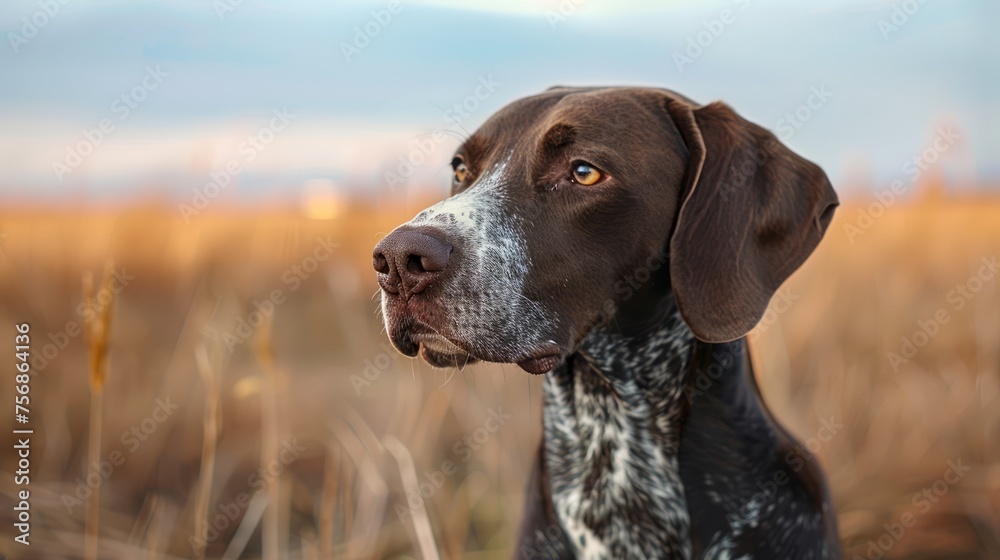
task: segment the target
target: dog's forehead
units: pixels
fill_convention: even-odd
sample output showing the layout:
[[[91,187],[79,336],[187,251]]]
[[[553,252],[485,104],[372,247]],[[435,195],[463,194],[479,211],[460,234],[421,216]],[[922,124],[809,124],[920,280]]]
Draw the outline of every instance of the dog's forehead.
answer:
[[[498,111],[470,136],[455,153],[466,161],[477,177],[504,163],[508,178],[515,179],[506,185],[518,187],[527,177],[545,173],[546,165],[559,165],[551,155],[572,146],[565,154],[588,162],[617,177],[619,186],[646,196],[656,196],[657,189],[650,187],[666,180],[672,184],[682,177],[687,155],[683,138],[666,108],[668,98],[675,97],[669,90],[638,88],[561,88],[514,101]]]
[[[509,104],[498,111],[477,130],[476,135],[497,139],[511,135],[540,134],[557,125],[568,125],[584,129],[599,130],[625,129],[637,125],[652,125],[648,116],[655,94],[649,90],[634,88],[559,88],[541,94],[520,99]]]
[[[510,161],[509,172],[533,166],[536,161],[535,156],[542,145],[570,140],[580,148],[589,147],[605,154],[605,159],[621,160],[643,154],[654,154],[654,150],[643,150],[643,146],[656,145],[668,146],[680,144],[679,136],[663,106],[667,91],[638,88],[560,88],[514,101],[496,112],[466,140],[456,152],[481,171],[505,161]],[[559,136],[568,130],[569,135]]]

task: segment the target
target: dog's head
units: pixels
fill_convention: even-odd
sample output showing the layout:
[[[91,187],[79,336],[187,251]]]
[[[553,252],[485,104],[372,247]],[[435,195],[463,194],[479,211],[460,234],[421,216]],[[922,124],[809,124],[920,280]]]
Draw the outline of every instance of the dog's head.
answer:
[[[462,365],[475,359],[515,364],[532,373],[544,373],[559,363],[593,326],[615,318],[627,308],[641,315],[632,295],[671,292],[684,320],[699,339],[711,342],[729,341],[745,335],[761,317],[772,294],[816,247],[831,219],[838,200],[822,169],[789,151],[769,132],[743,119],[721,102],[701,107],[667,90],[630,88],[556,89],[514,102],[496,113],[457,150],[453,160],[453,196],[425,210],[386,236],[374,249],[373,259],[382,291],[382,309],[387,331],[396,349],[410,357],[419,354],[434,366]]]

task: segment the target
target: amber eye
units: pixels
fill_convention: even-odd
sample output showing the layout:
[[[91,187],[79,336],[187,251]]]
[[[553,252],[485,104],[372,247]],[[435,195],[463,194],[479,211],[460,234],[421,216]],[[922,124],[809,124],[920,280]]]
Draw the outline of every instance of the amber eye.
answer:
[[[468,175],[468,169],[464,161],[457,157],[452,160],[452,165],[454,173],[453,181],[457,184],[463,183]]]
[[[601,171],[584,162],[575,162],[573,165],[573,181],[581,185],[588,186],[596,184],[604,177]]]

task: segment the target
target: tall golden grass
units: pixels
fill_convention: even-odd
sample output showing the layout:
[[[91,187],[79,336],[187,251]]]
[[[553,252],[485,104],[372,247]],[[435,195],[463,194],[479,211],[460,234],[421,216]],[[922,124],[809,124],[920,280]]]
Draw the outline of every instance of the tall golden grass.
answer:
[[[88,465],[98,465],[101,449],[103,418],[103,394],[107,367],[107,362],[114,298],[111,294],[110,285],[113,263],[109,260],[104,268],[100,292],[94,292],[92,275],[86,271],[83,276],[83,293],[86,312],[84,329],[89,350],[90,403],[88,437]],[[98,555],[100,484],[96,485],[87,501],[87,511],[85,531],[85,557],[89,560],[96,560]],[[99,470],[95,467],[88,472],[88,476],[100,476]]]
[[[31,548],[2,539],[0,552],[10,558],[81,558],[91,541],[100,558],[380,558],[384,557],[505,558],[512,552],[530,460],[540,437],[540,380],[509,366],[485,364],[458,371],[435,370],[388,350],[377,314],[369,252],[380,237],[423,205],[417,201],[405,209],[356,204],[335,220],[311,220],[293,211],[218,211],[185,223],[172,209],[153,207],[114,211],[3,210],[0,214],[0,331],[12,336],[14,323],[29,321],[34,338]],[[950,293],[975,275],[982,259],[1000,255],[1000,200],[942,200],[895,204],[851,242],[843,227],[856,222],[860,206],[843,206],[819,250],[785,286],[785,299],[753,334],[753,352],[765,398],[777,417],[814,450],[830,479],[846,549],[864,559],[873,543],[890,544],[884,558],[998,558],[1000,547],[1000,278],[984,280],[960,309]],[[103,389],[103,424],[88,428],[90,381],[82,375],[95,346],[68,326],[85,324],[79,281],[82,272],[98,270],[111,257],[116,263],[105,288],[116,292]],[[888,356],[942,309],[949,318],[906,363],[894,368]],[[103,470],[94,540],[88,541],[87,479],[117,450],[125,461]],[[924,511],[913,498],[942,478],[951,460],[970,468]],[[481,430],[492,409],[514,415],[495,434]],[[10,472],[1,476],[0,491],[13,498]],[[895,528],[908,513],[915,521],[897,536]],[[0,514],[4,527],[12,527],[9,507]],[[0,400],[12,395],[12,383],[3,383]],[[322,243],[336,247],[322,260]]]

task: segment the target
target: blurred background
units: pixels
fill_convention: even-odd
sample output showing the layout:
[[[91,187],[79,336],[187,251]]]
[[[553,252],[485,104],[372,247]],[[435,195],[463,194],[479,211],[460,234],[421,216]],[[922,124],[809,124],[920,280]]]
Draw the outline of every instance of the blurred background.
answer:
[[[461,138],[504,104],[554,85],[640,85],[672,88],[700,102],[722,99],[826,170],[844,202],[818,251],[782,289],[749,339],[766,402],[827,470],[848,558],[1000,558],[1000,143],[999,4],[986,0],[647,1],[549,0],[402,0],[344,3],[291,0],[117,1],[13,0],[0,7],[0,69],[0,331],[7,363],[0,390],[9,429],[30,429],[30,486],[19,483],[17,439],[6,435],[0,455],[0,558],[507,558],[512,554],[529,466],[540,436],[540,381],[511,366],[488,364],[440,371],[392,352],[381,329],[369,251],[384,234],[448,192],[451,154]],[[28,422],[15,419],[17,325],[30,329]],[[30,519],[30,547],[15,542],[26,514]],[[488,417],[512,415],[494,432]],[[31,505],[16,510],[27,488]]]

